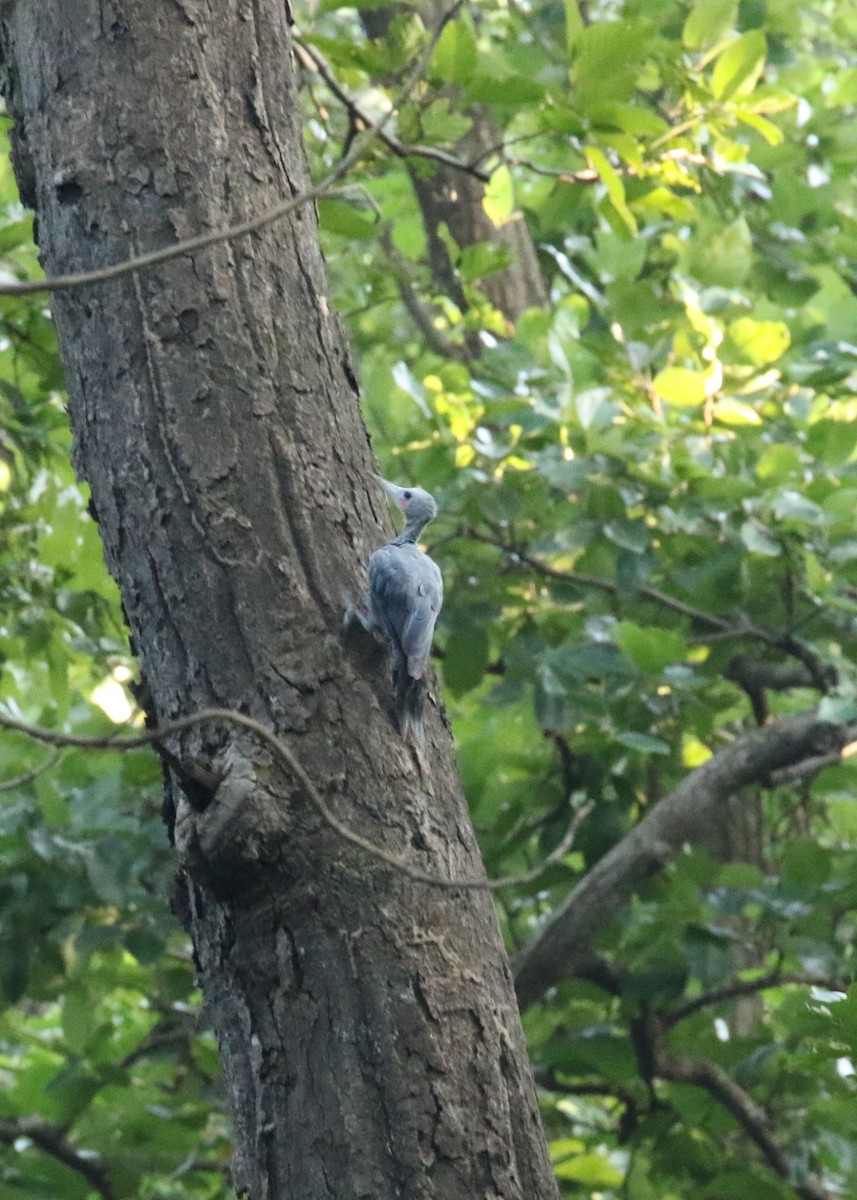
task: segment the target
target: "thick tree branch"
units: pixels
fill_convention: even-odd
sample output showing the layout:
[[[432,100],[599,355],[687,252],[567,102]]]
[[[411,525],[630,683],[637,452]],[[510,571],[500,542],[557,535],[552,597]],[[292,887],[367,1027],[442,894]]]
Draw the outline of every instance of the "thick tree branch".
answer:
[[[731,659],[724,673],[725,677],[748,691],[768,689],[775,691],[784,691],[796,688],[818,688],[817,671],[812,671],[802,662],[779,662],[749,659],[742,656]],[[823,666],[825,690],[836,683],[836,672],[832,667]]]
[[[42,1151],[78,1174],[105,1200],[114,1200],[115,1194],[111,1186],[107,1170],[96,1158],[83,1154],[69,1142],[63,1130],[48,1124],[38,1117],[0,1120],[0,1141],[13,1146],[19,1139],[26,1138]]]
[[[675,789],[649,811],[642,821],[595,865],[564,901],[517,963],[516,985],[522,1009],[535,1001],[550,985],[575,974],[590,955],[592,941],[643,883],[670,861],[684,844],[696,842],[717,813],[718,806],[737,791],[751,783],[766,784],[773,772],[845,745],[851,736],[847,728],[819,720],[814,713],[808,713],[753,731],[737,739],[683,779]]]

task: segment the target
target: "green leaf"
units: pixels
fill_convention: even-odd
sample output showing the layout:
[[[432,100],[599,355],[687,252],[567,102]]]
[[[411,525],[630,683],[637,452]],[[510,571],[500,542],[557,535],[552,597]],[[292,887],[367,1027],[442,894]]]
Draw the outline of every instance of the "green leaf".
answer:
[[[807,450],[823,463],[830,466],[838,466],[850,460],[857,446],[857,422],[847,422],[828,420],[820,420],[811,426],[807,438]]]
[[[697,0],[685,22],[682,35],[684,45],[690,50],[706,50],[713,46],[728,32],[734,28],[737,19],[738,7],[738,0]]]
[[[788,349],[791,339],[789,328],[784,322],[774,321],[756,321],[749,317],[742,317],[730,323],[728,330],[730,340],[738,349],[742,355],[755,365],[761,366],[774,362]]]
[[[672,752],[670,745],[660,739],[635,731],[627,730],[619,732],[614,735],[614,740],[620,744],[639,753],[648,754],[668,755]]]
[[[613,638],[624,654],[642,670],[650,674],[659,674],[670,664],[684,661],[687,655],[687,647],[683,637],[676,631],[659,627],[644,627],[624,619],[615,625]]]
[[[653,390],[662,399],[673,405],[681,407],[695,407],[702,404],[706,396],[706,386],[705,377],[700,373],[690,369],[678,367],[671,367],[658,372],[652,383]]]
[[[478,685],[484,676],[489,654],[489,641],[487,633],[483,625],[469,622],[465,627],[452,633],[447,641],[443,663],[443,675],[445,683],[455,697],[459,697]]]
[[[569,55],[571,57],[576,43],[584,31],[585,27],[580,11],[578,0],[565,0],[566,36],[566,44]]]
[[[604,153],[596,147],[588,146],[584,151],[591,166],[596,172],[604,184],[611,203],[631,234],[636,235],[638,231],[636,220],[627,205],[626,201],[624,184]]]
[[[793,446],[775,445],[766,449],[760,457],[756,465],[756,473],[760,479],[775,482],[790,476],[799,470],[801,461],[799,452]],[[857,428],[855,428],[855,441],[857,441]]]
[[[736,107],[733,114],[739,121],[758,132],[770,146],[776,146],[782,143],[785,135],[780,128],[754,110]]]
[[[468,21],[458,19],[447,23],[439,39],[433,55],[430,69],[431,75],[447,83],[460,84],[467,84],[474,75],[477,62],[477,52],[476,43]]]
[[[834,78],[833,86],[825,93],[825,105],[830,108],[851,106],[857,103],[857,66],[850,66],[839,71]]]
[[[781,555],[782,549],[780,545],[761,524],[753,520],[748,520],[742,524],[740,532],[741,539],[747,549],[754,553],[767,557],[777,557]]]
[[[759,425],[763,423],[762,418],[754,408],[730,397],[726,397],[714,403],[712,407],[712,417],[720,423],[731,426],[744,425]]]
[[[821,509],[813,502],[795,491],[787,490],[778,494],[773,502],[772,507],[775,516],[780,520],[790,520],[814,524],[824,523],[825,516]]]
[[[634,88],[642,62],[648,51],[651,35],[649,22],[631,19],[613,22],[592,22],[576,37],[574,45],[574,69],[579,104],[585,109],[606,101],[613,103],[622,102],[629,98]]]
[[[557,1163],[553,1171],[558,1179],[576,1182],[588,1188],[615,1188],[621,1185],[625,1175],[600,1154],[593,1152],[574,1156]]]
[[[318,200],[319,223],[324,231],[344,238],[362,240],[375,236],[377,232],[375,221],[366,217],[352,204],[347,201],[333,197],[323,197]]]
[[[735,95],[746,95],[752,92],[764,69],[767,44],[764,32],[756,29],[742,35],[730,44],[726,48],[717,58],[711,81],[712,92],[717,99],[726,100]]]
[[[485,212],[494,225],[499,227],[505,224],[513,214],[515,209],[514,188],[511,172],[507,166],[501,164],[492,174],[483,194],[483,207]]]
[[[62,1024],[64,1036],[69,1047],[76,1054],[82,1054],[91,1043],[94,1037],[101,1037],[101,1032],[93,1019],[92,1009],[95,997],[84,987],[79,985],[72,988],[66,993],[62,1009]]]
[[[423,138],[430,144],[454,144],[468,132],[473,124],[471,118],[462,113],[453,111],[448,98],[442,97],[421,112],[420,117]]]
[[[815,841],[804,839],[794,839],[783,847],[781,856],[782,876],[785,882],[811,888],[819,887],[830,879],[832,867],[830,850],[818,845]]]

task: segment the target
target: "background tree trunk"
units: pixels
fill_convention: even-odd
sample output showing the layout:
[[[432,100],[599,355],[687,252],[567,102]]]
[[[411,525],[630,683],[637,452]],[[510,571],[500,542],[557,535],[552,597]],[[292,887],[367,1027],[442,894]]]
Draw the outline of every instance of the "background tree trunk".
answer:
[[[341,330],[330,309],[313,214],[306,208],[263,234],[55,299],[54,310],[67,375],[78,471],[90,482],[108,562],[120,586],[156,720],[215,704],[242,710],[283,733],[338,815],[366,836],[438,875],[472,875],[481,869],[442,714],[430,713],[426,745],[417,753],[399,738],[388,719],[386,665],[343,646],[339,632],[342,591],[361,587],[361,562],[383,538],[388,522],[369,475],[374,465]],[[533,1198],[556,1196],[505,956],[489,895],[421,886],[340,840],[249,737],[208,729],[178,740],[172,753],[226,777],[213,793],[168,778],[182,860],[176,900],[194,940],[208,1007],[220,1044],[236,1126],[235,1188],[256,1198],[372,1197]],[[24,199],[36,208],[44,266],[50,274],[97,267],[257,213],[307,184],[284,6],[277,0],[225,0],[214,8],[197,0],[43,0],[6,6],[0,21],[6,100],[15,123],[16,168]]]
[[[427,258],[436,290],[450,297],[464,312],[468,306],[465,292],[441,231],[444,224],[460,249],[483,242],[509,254],[509,265],[483,279],[479,285],[493,306],[513,324],[527,308],[547,305],[548,293],[529,228],[520,216],[496,227],[483,208],[484,185],[477,177],[462,170],[423,160],[408,165],[427,240]],[[451,86],[444,89],[456,111],[460,111],[471,120],[471,129],[455,144],[454,151],[464,162],[477,162],[480,167],[502,155],[503,136],[486,106],[473,104],[462,107],[459,89]],[[398,8],[394,7],[364,8],[359,15],[369,38],[383,38]],[[428,28],[436,28],[446,8],[439,0],[422,0],[416,7]],[[474,340],[470,348],[475,351],[479,344]]]

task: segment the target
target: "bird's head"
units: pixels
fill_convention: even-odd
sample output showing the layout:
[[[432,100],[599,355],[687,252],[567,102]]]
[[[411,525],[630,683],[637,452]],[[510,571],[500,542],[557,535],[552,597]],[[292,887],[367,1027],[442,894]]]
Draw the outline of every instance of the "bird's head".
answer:
[[[405,515],[409,523],[415,523],[426,524],[437,515],[437,505],[432,495],[420,487],[400,487],[376,475],[376,477],[383,486],[389,497]]]

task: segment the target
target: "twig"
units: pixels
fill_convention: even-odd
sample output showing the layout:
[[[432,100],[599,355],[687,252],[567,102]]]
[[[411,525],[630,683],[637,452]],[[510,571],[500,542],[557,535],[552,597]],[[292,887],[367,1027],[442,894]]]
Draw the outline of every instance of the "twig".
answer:
[[[845,981],[804,972],[783,972],[776,970],[752,979],[735,981],[707,991],[664,1014],[661,1019],[665,1027],[669,1028],[704,1009],[725,1001],[784,986],[820,987],[832,992],[846,992],[849,984]]]
[[[350,150],[319,183],[249,219],[227,227],[202,233],[160,249],[94,270],[57,276],[41,280],[26,280],[0,284],[0,295],[26,295],[35,293],[64,291],[107,281],[164,263],[213,245],[237,239],[259,231],[289,215],[307,204],[328,194],[333,185],[357,163],[371,144],[381,139],[385,127],[416,86],[429,59],[444,29],[465,1],[456,1],[442,16],[427,45],[418,56],[397,97],[383,116],[355,140]]]
[[[319,50],[293,31],[291,36],[304,64],[318,73],[336,98],[343,104],[352,119],[366,129],[376,128],[377,124],[359,105],[338,80],[329,64]],[[404,142],[390,132],[379,131],[379,139],[398,157],[420,157],[434,161],[472,176],[482,182],[490,181],[490,172],[481,169],[476,165],[439,148]]]
[[[381,233],[380,240],[381,246],[387,256],[387,265],[392,271],[403,307],[407,311],[418,330],[422,333],[429,348],[440,356],[465,361],[468,357],[465,348],[454,344],[435,326],[431,312],[423,302],[416,290],[407,267],[394,244],[389,228],[384,228]]]
[[[552,567],[520,547],[509,544],[471,528],[459,530],[459,536],[493,546],[513,559],[524,563],[543,576],[601,591],[614,596],[619,596],[619,586],[608,580],[584,573],[563,571]],[[700,624],[707,624],[710,628],[741,637],[747,633],[743,626],[737,631],[726,619],[696,608],[658,589],[645,586],[636,590],[636,595],[651,600]]]
[[[255,720],[243,714],[225,708],[208,708],[134,735],[102,737],[66,734],[22,721],[0,711],[0,726],[53,746],[73,746],[86,749],[106,749],[121,753],[161,742],[202,723],[218,722],[246,729],[269,748],[277,759],[298,782],[312,805],[326,824],[344,840],[387,864],[417,882],[452,890],[478,889],[493,890],[530,883],[570,850],[579,826],[591,810],[591,804],[577,810],[563,839],[541,864],[527,872],[493,879],[468,877],[443,879],[422,871],[352,830],[335,815],[291,750],[277,735]]]
[[[516,157],[503,157],[507,166],[520,167],[542,176],[573,184],[584,185],[592,185],[601,182],[601,176],[592,168],[582,168],[575,170],[542,166],[528,158]],[[614,168],[617,174],[632,178],[645,176],[647,167],[653,167],[665,159],[675,162],[680,161],[695,166],[711,166],[710,162],[704,156],[683,151],[670,151],[651,164],[645,163],[638,167],[633,164],[623,164]]]
[[[62,757],[62,752],[58,750],[44,761],[28,771],[16,776],[0,781],[0,793],[13,790],[30,782],[43,773],[52,769],[58,764]]]
[[[808,646],[801,642],[790,632],[776,634],[755,625],[742,613],[737,623],[697,608],[657,588],[643,586],[636,589],[634,596],[646,599],[686,617],[700,625],[706,625],[711,631],[703,640],[742,639],[756,641],[794,657],[805,666],[812,680],[812,686],[824,693],[828,691],[833,679],[829,669]],[[592,589],[596,589],[617,597],[621,594],[617,584],[599,577],[573,571],[563,571],[550,566],[524,549],[470,528],[460,529],[458,535],[493,546],[513,559],[526,564],[542,576]]]
[[[0,1119],[0,1141],[12,1146],[19,1138],[27,1138],[36,1146],[62,1164],[81,1175],[92,1188],[105,1200],[115,1200],[115,1194],[112,1188],[106,1168],[95,1159],[78,1151],[68,1140],[63,1130],[48,1124],[38,1117],[25,1117],[16,1119]]]

